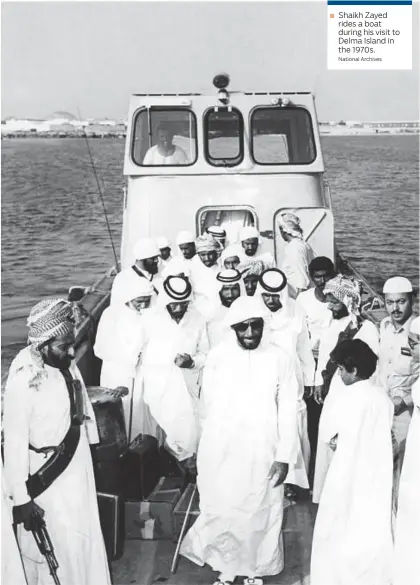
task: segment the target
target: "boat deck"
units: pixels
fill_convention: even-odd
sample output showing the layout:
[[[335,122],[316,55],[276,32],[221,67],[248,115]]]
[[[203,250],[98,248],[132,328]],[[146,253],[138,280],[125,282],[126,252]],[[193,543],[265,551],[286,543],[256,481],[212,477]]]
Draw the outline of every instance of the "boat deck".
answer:
[[[112,573],[113,585],[149,585],[161,583],[168,585],[211,585],[217,580],[217,574],[208,566],[200,567],[181,556],[177,571],[173,576],[170,571],[176,544],[169,540],[126,540],[123,558],[112,563]],[[293,504],[286,500],[285,505],[283,527],[283,533],[285,552],[285,569],[279,576],[264,578],[264,585],[309,585],[310,561],[313,528],[317,507],[308,499]],[[241,580],[235,582],[240,584]]]

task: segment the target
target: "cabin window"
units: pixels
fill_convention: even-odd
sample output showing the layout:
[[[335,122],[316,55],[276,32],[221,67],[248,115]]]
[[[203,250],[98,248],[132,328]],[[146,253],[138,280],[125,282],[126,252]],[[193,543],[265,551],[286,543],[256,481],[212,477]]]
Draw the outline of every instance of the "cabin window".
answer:
[[[257,219],[256,215],[252,208],[241,206],[219,206],[217,207],[206,207],[199,210],[196,217],[197,225],[197,232],[201,234],[205,233],[207,228],[213,225],[217,225],[224,228],[227,234],[227,241],[231,244],[239,241],[239,236],[241,228],[245,226],[253,226],[258,228]]]
[[[205,152],[207,160],[212,166],[234,166],[239,164],[243,159],[243,119],[241,113],[237,110],[233,108],[225,108],[217,107],[207,111],[204,118],[204,136]]]
[[[251,117],[251,155],[257,164],[266,165],[304,165],[312,163],[316,157],[316,150],[310,113],[305,109],[300,107],[286,108],[276,106],[274,107],[259,107],[253,110]]]
[[[153,107],[140,110],[135,116],[132,149],[132,158],[137,165],[157,167],[164,166],[188,166],[194,164],[197,158],[196,117],[188,108]]]

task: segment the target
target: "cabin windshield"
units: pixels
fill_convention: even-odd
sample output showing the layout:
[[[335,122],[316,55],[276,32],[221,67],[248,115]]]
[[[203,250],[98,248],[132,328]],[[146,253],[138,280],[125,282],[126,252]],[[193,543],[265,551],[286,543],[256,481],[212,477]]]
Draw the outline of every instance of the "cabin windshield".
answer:
[[[197,155],[196,120],[194,113],[187,108],[152,107],[140,110],[135,116],[132,149],[132,158],[135,163],[142,166],[188,166],[195,163]]]
[[[216,166],[234,166],[239,164],[243,159],[244,154],[243,149],[243,121],[242,114],[237,110],[233,108],[212,108],[206,112],[204,119],[205,147],[206,158],[211,165]]]
[[[258,107],[253,110],[251,117],[251,155],[256,163],[262,165],[297,165],[310,164],[316,159],[316,150],[310,113],[305,109],[300,107],[287,108],[279,107]]]

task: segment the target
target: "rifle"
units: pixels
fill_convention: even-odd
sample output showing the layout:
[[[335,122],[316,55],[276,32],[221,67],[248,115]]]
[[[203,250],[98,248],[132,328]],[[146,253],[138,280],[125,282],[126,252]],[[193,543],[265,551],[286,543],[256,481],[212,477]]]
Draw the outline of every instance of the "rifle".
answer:
[[[49,534],[47,530],[45,520],[37,513],[33,521],[31,530],[39,550],[46,560],[55,585],[61,585],[57,575],[57,568],[59,567],[50,538]]]

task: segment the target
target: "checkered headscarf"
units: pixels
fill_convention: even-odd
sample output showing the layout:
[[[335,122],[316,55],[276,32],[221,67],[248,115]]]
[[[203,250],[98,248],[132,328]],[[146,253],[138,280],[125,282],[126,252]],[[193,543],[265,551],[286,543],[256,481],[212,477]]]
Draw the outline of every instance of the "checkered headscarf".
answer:
[[[338,275],[326,283],[324,290],[324,294],[331,294],[345,305],[350,315],[356,317],[360,315],[359,309],[361,304],[360,283],[343,275]]]
[[[34,306],[31,310],[27,321],[27,325],[29,329],[28,338],[28,344],[38,347],[44,343],[55,337],[65,335],[74,330],[74,309],[72,303],[60,298],[54,298],[41,301]]]

